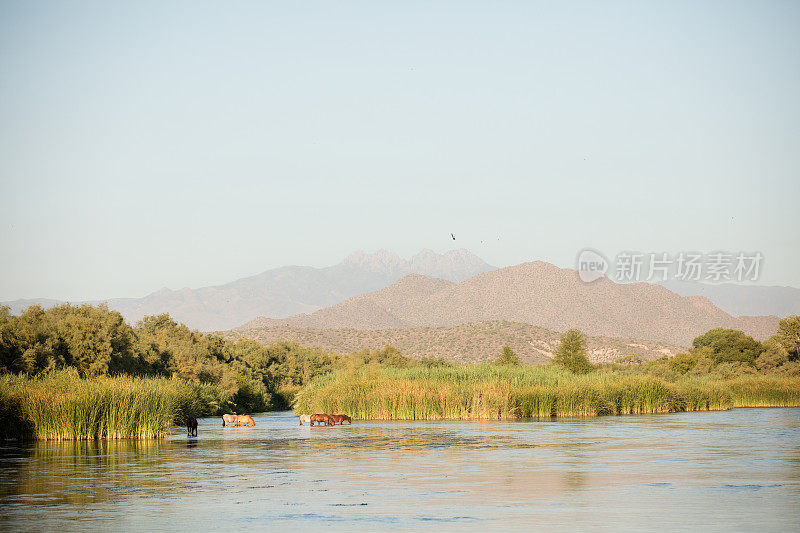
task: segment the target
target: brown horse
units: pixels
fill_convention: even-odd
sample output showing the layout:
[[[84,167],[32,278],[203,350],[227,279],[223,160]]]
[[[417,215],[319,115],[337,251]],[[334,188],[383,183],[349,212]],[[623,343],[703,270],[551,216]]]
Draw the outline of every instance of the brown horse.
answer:
[[[192,417],[188,417],[186,422],[187,430],[187,436],[197,436],[197,431],[198,423],[196,418]]]
[[[322,422],[326,426],[330,425],[334,425],[333,418],[331,415],[325,414],[314,414],[310,416],[310,425],[313,426],[315,422],[319,423]]]
[[[222,423],[223,426],[229,425],[228,426],[234,425],[236,421],[237,415],[231,414],[224,414],[222,417],[223,422]]]
[[[247,415],[237,415],[234,425],[237,426],[255,426],[255,422],[251,416]]]
[[[345,420],[350,424],[352,424],[352,420],[349,416],[342,414],[338,414],[336,415],[332,415],[334,426],[337,422],[338,423],[342,425]]]

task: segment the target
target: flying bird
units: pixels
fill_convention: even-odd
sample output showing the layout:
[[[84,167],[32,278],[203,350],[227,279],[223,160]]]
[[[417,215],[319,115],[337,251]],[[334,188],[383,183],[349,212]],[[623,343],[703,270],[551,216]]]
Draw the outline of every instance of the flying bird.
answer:
[[[452,238],[452,240],[456,240],[455,235],[452,233],[450,233],[450,234]]]

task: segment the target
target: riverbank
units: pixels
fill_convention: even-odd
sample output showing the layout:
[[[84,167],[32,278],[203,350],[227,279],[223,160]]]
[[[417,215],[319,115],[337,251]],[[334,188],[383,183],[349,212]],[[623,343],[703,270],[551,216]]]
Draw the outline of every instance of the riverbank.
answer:
[[[0,438],[13,438],[51,440],[115,439],[134,438],[158,438],[164,435],[167,428],[175,423],[181,425],[187,416],[206,416],[218,414],[226,407],[224,391],[214,385],[193,383],[177,379],[155,378],[137,378],[125,376],[82,379],[73,372],[64,371],[33,378],[10,375],[0,376]]]
[[[506,419],[664,413],[686,411],[724,410],[736,407],[800,406],[800,378],[754,375],[723,379],[706,375],[671,379],[645,374],[602,371],[580,376],[555,366],[462,365],[449,367],[360,367],[323,375],[299,390],[285,390],[287,400],[294,398],[295,413],[345,413],[356,419],[389,420],[427,420]],[[160,438],[172,424],[182,425],[187,416],[213,416],[232,409],[228,394],[218,386],[165,378],[105,377],[82,379],[75,372],[63,371],[32,378],[12,375],[0,376],[0,438],[62,440]]]
[[[531,367],[527,366],[463,365],[454,367],[433,367],[352,369],[319,377],[300,390],[295,399],[295,413],[346,413],[356,419],[388,420],[499,419],[667,413],[671,412],[721,410],[739,407],[800,406],[800,379],[793,377],[750,375],[727,379],[706,376],[684,377],[673,380],[646,374],[632,374],[605,372],[578,375],[554,366]]]

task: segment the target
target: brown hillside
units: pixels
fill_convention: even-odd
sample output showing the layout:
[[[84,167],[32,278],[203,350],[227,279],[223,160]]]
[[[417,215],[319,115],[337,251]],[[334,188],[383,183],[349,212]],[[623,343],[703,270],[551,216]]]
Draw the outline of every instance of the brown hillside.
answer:
[[[303,345],[319,347],[341,353],[356,351],[363,349],[378,350],[389,344],[398,348],[403,354],[415,357],[441,357],[450,361],[465,363],[487,362],[497,357],[503,346],[508,345],[527,363],[536,364],[549,361],[559,342],[560,334],[540,327],[505,321],[494,321],[466,324],[450,327],[437,327],[359,330],[353,329],[316,329],[281,326],[240,328],[223,333],[227,338],[236,339],[244,337],[266,344],[282,341],[296,342]],[[684,350],[680,347],[660,342],[600,337],[588,337],[589,358],[594,362],[610,362],[624,356],[636,354],[643,360],[651,360],[666,355],[671,356]]]
[[[701,297],[683,297],[658,285],[646,283],[618,284],[604,278],[589,284],[581,282],[573,270],[559,268],[544,262],[531,262],[479,274],[460,283],[455,283],[419,275],[411,275],[384,289],[358,296],[308,315],[299,315],[285,319],[256,319],[245,326],[283,326],[323,329],[393,329],[407,327],[443,327],[475,322],[505,320],[530,324],[557,331],[576,327],[593,336],[647,339],[679,345],[689,345],[695,337],[714,327],[738,328],[762,340],[775,331],[778,319],[774,317],[735,318],[714,306],[708,299]]]
[[[448,289],[456,284],[447,280],[412,274],[401,279],[397,282],[379,291],[368,293],[351,298],[331,307],[325,308],[310,314],[303,314],[283,319],[270,319],[259,317],[245,324],[245,328],[276,326],[280,325],[296,327],[328,329],[347,328],[370,329],[388,329],[412,327],[425,318],[416,315],[416,299]]]

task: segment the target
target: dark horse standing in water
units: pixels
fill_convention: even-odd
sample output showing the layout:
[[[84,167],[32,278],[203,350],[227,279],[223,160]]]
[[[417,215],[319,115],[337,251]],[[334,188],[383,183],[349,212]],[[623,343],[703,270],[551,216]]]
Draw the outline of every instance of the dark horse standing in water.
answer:
[[[197,436],[197,430],[198,424],[197,419],[193,417],[189,417],[186,422],[187,428],[187,436]]]

